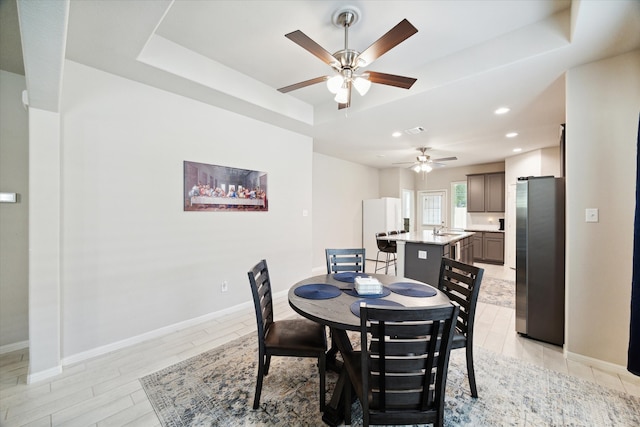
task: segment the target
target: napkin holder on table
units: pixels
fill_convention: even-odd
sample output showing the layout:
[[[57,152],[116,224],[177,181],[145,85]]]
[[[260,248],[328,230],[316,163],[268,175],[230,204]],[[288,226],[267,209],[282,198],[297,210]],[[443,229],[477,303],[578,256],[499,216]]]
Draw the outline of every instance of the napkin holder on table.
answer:
[[[366,295],[381,294],[383,291],[383,287],[381,283],[376,278],[366,277],[355,277],[355,289],[358,294],[362,295]]]

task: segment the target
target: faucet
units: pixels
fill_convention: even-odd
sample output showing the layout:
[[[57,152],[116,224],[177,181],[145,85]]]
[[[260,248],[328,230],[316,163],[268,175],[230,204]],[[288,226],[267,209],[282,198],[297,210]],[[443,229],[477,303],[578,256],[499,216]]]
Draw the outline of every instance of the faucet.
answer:
[[[440,227],[436,226],[434,226],[433,230],[433,234],[436,235],[440,235],[443,230],[445,230],[445,226],[443,221],[442,224]]]

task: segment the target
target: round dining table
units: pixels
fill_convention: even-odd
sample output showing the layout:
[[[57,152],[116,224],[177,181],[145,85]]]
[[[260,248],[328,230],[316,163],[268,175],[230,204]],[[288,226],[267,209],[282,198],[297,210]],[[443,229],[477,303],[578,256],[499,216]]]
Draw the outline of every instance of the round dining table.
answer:
[[[288,292],[289,303],[293,310],[304,317],[329,327],[331,331],[332,347],[327,353],[327,367],[336,370],[340,375],[329,404],[325,408],[322,419],[329,425],[336,426],[342,422],[344,415],[342,392],[346,382],[350,380],[335,358],[337,351],[344,352],[354,351],[346,331],[360,331],[359,305],[363,302],[373,305],[396,307],[429,307],[450,304],[450,299],[436,287],[411,279],[392,275],[353,273],[336,273],[313,276],[300,281],[293,285]],[[382,293],[374,295],[361,295],[356,291],[354,282],[357,275],[377,279],[382,285]]]

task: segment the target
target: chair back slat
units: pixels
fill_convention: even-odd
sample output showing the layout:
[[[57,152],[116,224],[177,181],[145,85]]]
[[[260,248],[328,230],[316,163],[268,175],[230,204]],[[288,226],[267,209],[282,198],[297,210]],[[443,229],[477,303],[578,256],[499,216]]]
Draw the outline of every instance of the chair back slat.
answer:
[[[365,267],[365,248],[354,248],[352,249],[326,249],[327,274],[331,274],[339,272],[347,272],[364,273]]]
[[[371,398],[361,402],[368,423],[396,423],[401,424],[428,423],[442,418],[444,407],[444,390],[455,321],[458,315],[459,306],[452,304],[435,307],[407,308],[378,308],[364,304],[360,307],[361,325],[361,343],[362,353],[361,368],[364,393],[370,393]]]
[[[460,311],[458,317],[457,327],[458,331],[467,336],[473,331],[473,325],[478,295],[484,271],[483,269],[475,266],[463,263],[447,258],[442,258],[438,287],[443,292],[453,301],[460,305]]]
[[[272,295],[269,275],[266,260],[261,260],[252,270],[248,272],[248,276],[251,287],[259,336],[264,338],[273,322],[273,310]],[[263,340],[259,340],[261,346]]]

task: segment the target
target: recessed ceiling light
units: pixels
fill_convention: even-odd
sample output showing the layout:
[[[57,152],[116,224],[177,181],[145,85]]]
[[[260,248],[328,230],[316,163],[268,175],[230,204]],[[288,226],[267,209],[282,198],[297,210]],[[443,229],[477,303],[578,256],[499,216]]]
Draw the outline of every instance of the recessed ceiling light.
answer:
[[[392,133],[392,136],[398,138],[396,137],[400,137],[402,134],[402,132],[398,131],[396,131]]]
[[[508,107],[501,107],[497,109],[493,112],[497,115],[500,115],[508,113],[510,110],[510,108]]]
[[[504,135],[508,138],[513,138],[519,135],[518,134],[517,132],[511,132]]]
[[[513,152],[520,152],[523,150],[520,148],[515,148],[514,147]]]
[[[378,159],[379,158],[382,158],[387,157],[383,154],[377,154]]]

